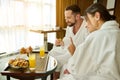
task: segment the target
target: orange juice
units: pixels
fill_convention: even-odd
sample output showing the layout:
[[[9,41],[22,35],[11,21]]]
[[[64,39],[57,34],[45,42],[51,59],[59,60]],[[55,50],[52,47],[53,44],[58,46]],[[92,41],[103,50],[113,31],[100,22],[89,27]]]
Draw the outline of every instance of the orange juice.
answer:
[[[29,57],[29,68],[35,68],[36,63],[35,58],[35,54],[30,54]]]
[[[41,47],[40,50],[40,57],[43,58],[44,58],[45,54],[45,50],[44,47]]]

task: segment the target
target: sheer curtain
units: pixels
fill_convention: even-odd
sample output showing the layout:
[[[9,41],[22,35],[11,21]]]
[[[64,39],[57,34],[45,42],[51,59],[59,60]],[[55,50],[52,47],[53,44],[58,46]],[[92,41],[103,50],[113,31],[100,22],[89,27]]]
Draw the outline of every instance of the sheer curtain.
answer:
[[[25,47],[32,46],[33,48],[37,46],[43,45],[43,34],[36,33],[28,31],[30,30],[28,29],[39,29],[50,28],[54,28],[56,24],[56,14],[55,7],[56,9],[56,4],[55,0],[0,0],[0,52],[5,52],[10,53],[10,52],[19,50],[21,47]],[[52,33],[48,35],[48,40],[50,42],[54,42],[56,35],[55,33]],[[49,37],[53,37],[51,38],[49,38]]]

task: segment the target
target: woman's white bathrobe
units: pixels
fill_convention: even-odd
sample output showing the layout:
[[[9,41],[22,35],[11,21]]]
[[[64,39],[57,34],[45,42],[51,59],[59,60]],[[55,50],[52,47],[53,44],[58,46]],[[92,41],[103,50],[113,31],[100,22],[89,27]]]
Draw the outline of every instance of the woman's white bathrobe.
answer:
[[[73,27],[69,27],[69,25],[66,30],[66,34],[64,38],[63,37],[64,45],[65,46],[56,47],[55,45],[53,48],[49,53],[49,55],[50,55],[56,58],[58,62],[58,66],[56,71],[59,71],[60,70],[62,65],[66,63],[67,60],[68,62],[68,59],[72,56],[69,54],[68,47],[69,46],[71,42],[70,41],[70,36],[72,38],[73,42],[76,47],[83,42],[88,34],[88,32],[86,28],[86,22],[84,19],[83,21],[80,28],[76,34],[74,35],[73,31]]]
[[[75,52],[73,56],[67,61],[69,62],[65,64],[62,69],[61,75],[59,80],[120,80],[120,32],[119,25],[116,21],[112,20],[114,21],[108,21],[104,23],[100,29],[89,34],[85,41],[77,47]],[[71,74],[63,74],[63,72],[66,68],[70,73]]]

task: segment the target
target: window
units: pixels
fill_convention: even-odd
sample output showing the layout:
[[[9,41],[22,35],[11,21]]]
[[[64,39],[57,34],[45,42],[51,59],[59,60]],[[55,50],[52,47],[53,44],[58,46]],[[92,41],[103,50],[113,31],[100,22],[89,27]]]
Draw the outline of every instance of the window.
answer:
[[[35,32],[30,32],[29,29],[39,29],[50,28],[54,28],[56,24],[56,4],[55,0],[0,0],[0,44],[1,44],[0,48],[0,52],[10,52],[15,51],[21,48],[22,47],[26,47],[30,46],[34,47],[38,46],[43,45],[43,34],[33,33]],[[49,34],[52,39],[48,38],[49,43],[50,42],[54,42],[55,36],[56,36],[55,33],[51,33]]]

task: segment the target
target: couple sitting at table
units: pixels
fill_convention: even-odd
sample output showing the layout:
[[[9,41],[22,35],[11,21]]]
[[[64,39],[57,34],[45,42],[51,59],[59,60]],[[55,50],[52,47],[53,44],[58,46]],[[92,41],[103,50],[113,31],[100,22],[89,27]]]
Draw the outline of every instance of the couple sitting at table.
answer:
[[[85,19],[87,23],[86,27],[90,33],[86,38],[85,37],[81,37],[85,39],[79,44],[76,44],[75,40],[76,40],[82,35],[78,35],[76,38],[72,36],[67,42],[70,42],[69,46],[67,46],[68,48],[61,46],[61,50],[63,49],[64,51],[61,52],[59,48],[59,52],[63,53],[61,54],[56,53],[54,52],[58,52],[53,48],[49,54],[53,56],[57,59],[58,63],[58,69],[62,68],[60,74],[60,79],[58,80],[120,80],[120,48],[120,32],[119,25],[115,20],[114,21],[115,17],[110,15],[106,8],[102,5],[97,3],[95,3],[86,9],[85,14]],[[66,10],[68,9],[66,7],[65,16],[66,22],[67,22],[69,26],[72,25],[73,27],[69,27],[71,31],[68,35],[72,34],[77,29],[75,29],[78,24],[81,20],[81,25],[80,29],[82,29],[82,25],[84,21],[83,19],[80,19],[80,21],[79,20],[78,18],[80,14],[78,13],[73,13],[75,12],[71,9],[75,9],[74,8]],[[66,17],[66,13],[70,13],[68,15],[72,14],[71,15]],[[73,35],[76,36],[79,31]],[[79,39],[78,43],[81,40]],[[66,52],[63,52],[65,51],[66,49]]]

